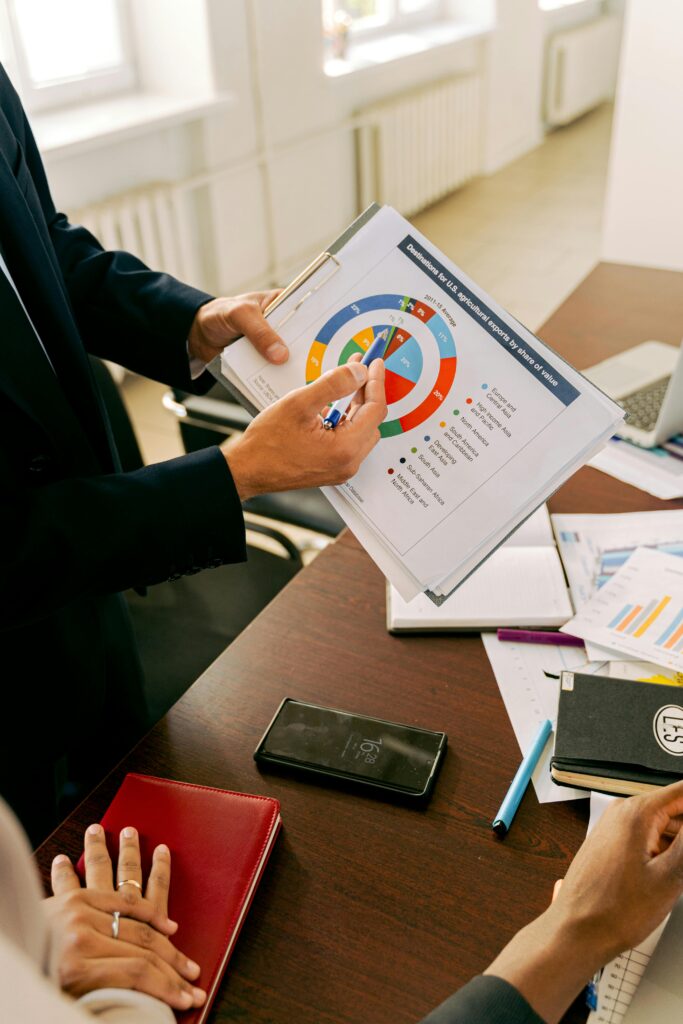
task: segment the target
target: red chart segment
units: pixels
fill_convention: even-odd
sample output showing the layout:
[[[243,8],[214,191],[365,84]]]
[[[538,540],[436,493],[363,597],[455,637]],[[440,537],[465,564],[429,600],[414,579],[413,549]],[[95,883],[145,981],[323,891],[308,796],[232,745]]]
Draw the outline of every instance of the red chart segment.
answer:
[[[414,382],[386,368],[385,373],[385,392],[387,404],[390,405],[398,401],[403,398],[412,391],[415,386]]]
[[[404,433],[418,426],[433,414],[441,405],[449,391],[455,378],[457,361],[457,357],[441,358],[440,369],[434,387],[422,403],[409,413],[399,418],[400,425]]]

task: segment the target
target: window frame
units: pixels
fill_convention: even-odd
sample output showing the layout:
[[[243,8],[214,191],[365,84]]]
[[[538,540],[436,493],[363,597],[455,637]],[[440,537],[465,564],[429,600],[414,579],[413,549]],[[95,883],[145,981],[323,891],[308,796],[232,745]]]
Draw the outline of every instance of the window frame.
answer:
[[[5,47],[9,52],[13,73],[25,107],[29,113],[37,113],[56,108],[87,103],[94,100],[134,90],[138,84],[138,75],[133,44],[132,24],[129,0],[114,0],[121,39],[123,59],[118,65],[36,86],[29,72],[29,64],[15,9],[15,0],[0,0],[4,9],[2,23],[9,35]]]
[[[431,0],[427,8],[413,12],[405,12],[401,10],[401,0],[382,0],[387,5],[389,12],[386,20],[380,20],[372,16],[368,16],[352,21],[349,27],[349,39],[354,42],[359,42],[393,34],[440,20],[444,15],[445,0]],[[342,8],[343,0],[331,0],[331,5],[334,12]]]

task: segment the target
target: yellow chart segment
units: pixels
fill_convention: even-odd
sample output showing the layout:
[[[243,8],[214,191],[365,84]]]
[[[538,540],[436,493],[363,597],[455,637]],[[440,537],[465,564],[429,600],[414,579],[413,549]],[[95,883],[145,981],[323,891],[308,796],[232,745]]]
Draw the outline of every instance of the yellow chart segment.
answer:
[[[322,364],[326,349],[326,345],[316,340],[312,345],[309,351],[306,367],[306,381],[310,382],[318,378],[321,373]]]
[[[651,613],[634,632],[634,637],[638,637],[642,636],[663,610],[670,601],[671,597],[666,595],[659,603]]]
[[[306,381],[309,383],[321,376],[323,359],[327,349],[327,345],[316,340],[312,345],[309,351],[306,367]],[[360,348],[365,353],[374,339],[374,334],[372,326],[370,326],[353,335],[353,340]]]
[[[374,339],[374,334],[372,326],[359,331],[353,338],[353,339],[365,352]]]

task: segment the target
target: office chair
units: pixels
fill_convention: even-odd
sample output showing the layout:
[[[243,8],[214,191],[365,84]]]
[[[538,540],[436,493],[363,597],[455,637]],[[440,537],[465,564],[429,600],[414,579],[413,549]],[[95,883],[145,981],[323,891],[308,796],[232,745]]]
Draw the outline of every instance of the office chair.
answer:
[[[255,532],[265,535],[275,542],[281,555],[247,544],[248,558],[246,563],[222,566],[174,581],[157,584],[140,593],[129,591],[126,595],[145,675],[145,692],[151,719],[156,722],[173,705],[191,684],[302,567],[300,553],[294,544],[280,532],[265,525],[248,523],[248,533]],[[96,358],[91,358],[93,369],[110,421],[124,471],[132,471],[144,465],[137,439],[121,394],[106,365]]]
[[[165,394],[162,401],[165,408],[176,417],[185,451],[189,453],[217,443],[234,433],[243,432],[252,420],[251,415],[232,399],[225,387],[218,383],[204,396],[195,396],[176,390]],[[336,537],[345,524],[318,488],[291,492],[259,495],[243,503],[245,511],[280,522],[307,529],[329,537]]]

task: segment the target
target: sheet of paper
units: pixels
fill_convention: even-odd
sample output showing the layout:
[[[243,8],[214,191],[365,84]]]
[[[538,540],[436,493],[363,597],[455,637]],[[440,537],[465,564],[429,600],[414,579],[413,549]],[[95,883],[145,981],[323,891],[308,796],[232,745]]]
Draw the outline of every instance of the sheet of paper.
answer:
[[[638,964],[638,969],[642,968],[643,976],[632,999],[627,1018],[629,1024],[670,1024],[683,1018],[683,972],[680,967],[683,950],[683,902],[679,900],[669,918],[658,931],[661,939],[650,951],[649,963]]]
[[[567,632],[644,661],[654,662],[679,672],[683,671],[683,561],[677,556],[646,548],[638,548],[615,574],[579,611],[562,629]]]
[[[636,947],[626,951],[612,961],[604,968],[598,988],[598,1009],[589,1014],[586,1024],[622,1024],[628,1012],[628,1023],[633,1024],[637,1018],[641,1024],[656,1024],[660,1021],[669,1024],[676,1020],[681,1011],[681,1002],[677,1007],[678,1012],[676,1016],[635,1016],[636,993],[640,994],[641,983],[669,919],[667,918],[651,935]],[[650,998],[650,1010],[656,1009],[657,1001]],[[647,987],[652,995],[651,986]]]
[[[383,559],[383,572],[394,563],[405,573],[397,585],[406,596],[412,579],[425,591],[463,568],[459,580],[480,560],[540,503],[559,469],[565,475],[611,432],[619,413],[615,406],[511,317],[392,209],[383,207],[339,252],[340,267],[332,276],[329,265],[320,269],[304,295],[295,295],[272,313],[272,322],[289,344],[290,358],[284,366],[271,366],[248,343],[239,341],[224,351],[221,363],[230,379],[243,381],[248,395],[260,409],[369,347],[379,335],[386,339],[385,362],[389,413],[381,428],[382,439],[353,479],[335,491],[340,499],[365,523],[389,557]]]
[[[580,670],[586,672],[598,672],[604,665],[587,665],[584,651],[577,648],[504,642],[498,640],[494,634],[482,634],[482,641],[489,659],[521,752],[526,752],[531,745],[542,722],[549,718],[556,725],[560,683],[559,677],[562,670]],[[538,801],[542,803],[587,798],[586,790],[573,789],[557,785],[552,781],[549,764],[555,738],[552,734],[532,778]]]
[[[668,500],[675,499],[683,496],[683,459],[678,458],[661,448],[649,449],[642,449],[618,438],[613,438],[603,450],[591,459],[589,465],[661,499]]]
[[[404,602],[396,590],[390,595],[391,624],[395,628],[459,627],[542,626],[558,626],[566,621],[573,613],[558,552],[555,547],[525,548],[507,545],[500,548],[462,584],[451,598],[438,608],[426,597],[420,594],[410,602]]]
[[[683,510],[665,510],[661,511],[614,514],[554,514],[551,519],[567,576],[574,604],[577,610],[623,565],[637,547],[650,547],[672,554],[683,556]]]
[[[609,667],[609,675],[614,678],[629,679],[663,685],[670,685],[683,686],[683,675],[670,669],[647,662],[635,661],[611,661]]]
[[[667,927],[668,917],[650,936],[635,948],[627,950],[604,967],[598,988],[598,1008],[587,1016],[587,1024],[622,1024],[628,1010],[628,1024],[669,1024],[680,1016],[681,1006],[677,1006],[675,1016],[657,1016],[662,1008],[669,1008],[666,997],[662,1000],[657,998],[661,985],[650,980],[650,960],[659,959],[659,953],[654,953],[666,928],[666,940],[658,948],[669,950],[666,955],[667,963],[671,961],[671,948],[675,949],[676,987],[681,992],[680,975],[680,954],[682,937],[678,925],[670,938]],[[623,798],[592,792],[590,799],[590,815],[587,833],[589,835],[608,807],[615,801]],[[645,996],[646,1015],[642,1016],[636,1007],[640,1000],[641,988]],[[678,907],[671,916],[671,923],[680,912]]]

